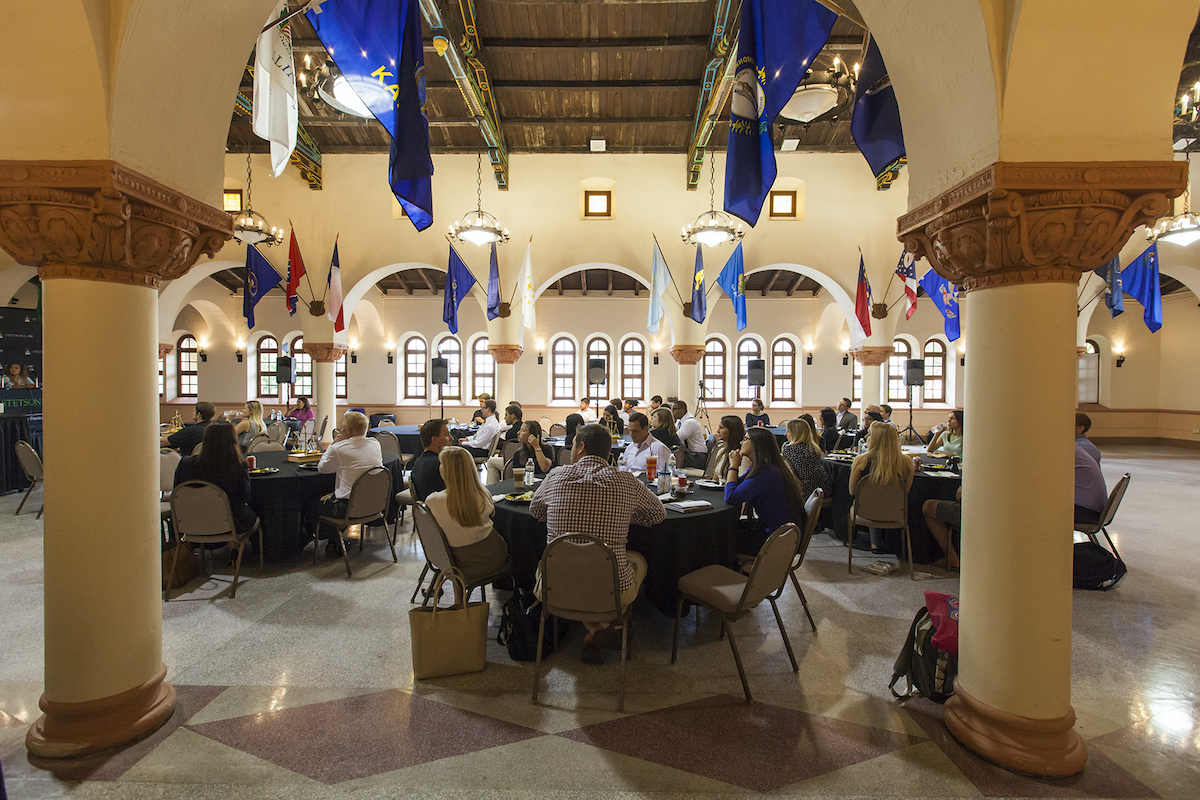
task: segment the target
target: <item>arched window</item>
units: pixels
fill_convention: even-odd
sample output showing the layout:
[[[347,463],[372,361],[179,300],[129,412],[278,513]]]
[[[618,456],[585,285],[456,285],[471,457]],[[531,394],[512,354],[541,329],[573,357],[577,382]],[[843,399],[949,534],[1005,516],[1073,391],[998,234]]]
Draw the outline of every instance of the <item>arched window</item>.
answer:
[[[494,397],[495,391],[496,366],[494,358],[488,350],[489,341],[487,337],[481,337],[475,340],[472,349],[472,397],[478,397],[482,392]]]
[[[893,343],[895,349],[888,362],[887,402],[907,402],[909,398],[905,383],[906,367],[906,362],[911,356],[911,349],[906,340],[896,338]]]
[[[343,354],[335,363],[335,394],[337,399],[344,399],[348,397],[348,383],[347,374],[348,354]]]
[[[158,393],[160,398],[164,397],[165,393],[165,356],[158,358]]]
[[[1077,403],[1098,403],[1100,399],[1100,349],[1097,342],[1088,339],[1085,344],[1085,349],[1078,359]]]
[[[552,343],[552,400],[577,400],[575,385],[576,367],[576,350],[574,342],[566,337],[560,337]]]
[[[757,340],[747,336],[739,342],[738,349],[737,374],[737,394],[736,401],[741,402],[748,402],[756,398],[756,388],[749,383],[749,362],[754,359],[762,359],[761,347]]]
[[[796,349],[794,344],[791,340],[781,337],[774,344],[772,349],[771,386],[771,401],[795,402],[795,361]]]
[[[404,343],[404,361],[405,379],[404,398],[408,400],[423,400],[427,398],[427,350],[425,341],[418,336],[412,336]]]
[[[461,371],[462,366],[461,362],[462,350],[461,345],[457,338],[452,336],[442,339],[437,346],[438,355],[447,360],[447,383],[442,386],[440,397],[444,399],[455,400],[462,400]]]
[[[609,395],[611,354],[608,342],[600,337],[593,337],[587,344],[586,348],[589,370],[587,396],[594,407],[602,409],[606,405],[611,395]],[[590,366],[593,359],[603,360],[604,366],[603,382],[599,384],[592,384],[590,373]]]
[[[293,359],[295,378],[292,390],[292,397],[298,397],[303,396],[311,401],[313,396],[313,381],[312,358],[309,354],[302,352],[303,344],[303,336],[297,336],[291,341],[290,352]]]
[[[176,352],[177,382],[177,397],[198,397],[198,345],[196,339],[190,335],[185,335],[177,341]]]
[[[1087,339],[1085,346],[1085,353],[1090,354],[1099,354],[1100,350],[1098,344],[1093,340]]]
[[[852,380],[851,401],[856,402],[861,401],[863,391],[862,387],[863,379],[863,365],[855,358],[851,354],[850,361],[852,368]]]
[[[924,376],[925,380],[922,396],[925,402],[942,403],[947,402],[946,392],[947,356],[946,347],[940,340],[930,339],[925,345],[923,353],[924,363]]]
[[[726,399],[726,348],[723,341],[715,337],[707,340],[703,357],[702,380],[704,385],[706,402],[724,403]]]
[[[279,345],[275,337],[265,336],[258,341],[256,362],[257,366],[257,396],[262,397],[272,397],[278,395],[278,387],[276,376],[277,359],[279,355]]]
[[[631,337],[621,344],[621,364],[622,368],[621,395],[622,399],[645,399],[645,345],[639,338]]]

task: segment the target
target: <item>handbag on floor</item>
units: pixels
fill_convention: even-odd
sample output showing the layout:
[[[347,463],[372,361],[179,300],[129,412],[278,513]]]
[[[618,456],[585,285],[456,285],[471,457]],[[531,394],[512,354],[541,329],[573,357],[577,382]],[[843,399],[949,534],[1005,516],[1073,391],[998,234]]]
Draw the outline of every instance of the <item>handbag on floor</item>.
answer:
[[[889,688],[897,699],[907,699],[917,693],[942,705],[954,692],[954,682],[957,672],[958,601],[956,597],[926,590],[926,605],[918,611],[912,623],[906,640],[896,661]],[[894,687],[902,678],[906,679],[907,689],[902,695]],[[954,651],[948,652],[935,645],[935,640]]]
[[[489,605],[484,602],[467,602],[465,583],[457,569],[439,571],[420,607],[409,610],[413,671],[415,679],[419,680],[482,671],[486,664],[486,648]],[[452,581],[454,589],[454,605],[444,608],[436,606],[440,588],[446,580]]]
[[[1074,543],[1073,566],[1073,586],[1077,589],[1106,591],[1116,585],[1126,573],[1127,569],[1120,557],[1099,544],[1091,541]]]

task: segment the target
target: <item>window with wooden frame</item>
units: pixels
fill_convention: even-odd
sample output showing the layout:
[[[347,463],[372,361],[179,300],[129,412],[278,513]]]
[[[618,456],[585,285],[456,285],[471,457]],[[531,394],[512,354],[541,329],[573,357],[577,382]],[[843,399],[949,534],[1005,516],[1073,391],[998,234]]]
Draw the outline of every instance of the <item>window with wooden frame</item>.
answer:
[[[941,403],[947,402],[946,396],[947,354],[945,345],[937,339],[930,339],[925,345],[923,353],[925,382],[923,388],[922,395],[924,402]]]
[[[404,344],[403,360],[405,373],[404,384],[404,399],[409,400],[424,400],[428,398],[427,350],[425,341],[420,336],[411,336]]]
[[[584,190],[584,218],[612,218],[611,191],[596,191]]]
[[[577,400],[575,383],[576,377],[576,348],[574,342],[566,337],[560,337],[552,343],[551,353],[552,367],[552,385],[551,400]]]
[[[621,384],[621,398],[645,400],[645,384],[646,352],[644,343],[640,339],[631,337],[621,344],[621,354],[622,375]]]
[[[709,403],[724,403],[726,399],[726,364],[727,354],[726,347],[723,341],[714,337],[706,341],[703,359],[702,376],[705,392],[704,400]]]
[[[223,211],[230,213],[240,213],[243,209],[243,194],[241,190],[223,190]]]
[[[794,343],[789,339],[781,337],[775,341],[772,349],[771,382],[771,398],[773,402],[795,402],[795,392],[796,348]]]
[[[437,346],[439,356],[447,360],[447,383],[443,385],[441,397],[447,400],[462,400],[462,392],[461,374],[462,368],[462,347],[457,338],[452,336],[442,339]]]
[[[348,363],[349,359],[348,354],[343,354],[335,363],[335,396],[339,399],[344,399],[348,398]]]
[[[851,355],[850,360],[852,367],[852,381],[851,400],[854,402],[861,402],[863,390],[863,365]]]
[[[276,378],[277,359],[280,353],[278,341],[270,336],[265,336],[257,343],[256,354],[257,378],[256,384],[258,397],[263,398],[275,397],[278,393],[278,386]]]
[[[160,398],[164,397],[165,393],[165,356],[158,359],[158,393]]]
[[[190,335],[185,335],[177,341],[176,352],[177,380],[177,397],[198,397],[198,378],[199,348],[196,339]]]
[[[490,396],[495,396],[495,389],[496,367],[494,358],[488,350],[488,337],[479,337],[472,345],[472,396],[477,398],[480,393],[486,393]]]
[[[762,358],[762,348],[758,341],[750,337],[745,337],[738,343],[737,366],[737,402],[749,402],[756,397],[756,388],[749,383],[749,361]]]
[[[911,348],[907,341],[898,338],[893,341],[894,352],[888,359],[887,402],[909,402],[907,387],[905,383],[907,360],[911,358]]]
[[[796,190],[790,191],[771,191],[769,195],[769,217],[773,219],[795,219],[797,215],[797,195]]]
[[[303,336],[297,336],[292,341],[290,347],[290,354],[293,360],[294,374],[295,380],[293,384],[291,393],[293,397],[304,397],[311,401],[313,396],[313,377],[312,358],[309,354],[302,352],[303,344]]]
[[[606,406],[611,395],[609,394],[611,357],[610,347],[608,341],[598,336],[589,340],[586,347],[587,357],[587,363],[590,373],[590,364],[592,359],[601,359],[604,363],[604,382],[599,384],[592,384],[589,375],[588,380],[587,397],[594,407],[601,409]]]

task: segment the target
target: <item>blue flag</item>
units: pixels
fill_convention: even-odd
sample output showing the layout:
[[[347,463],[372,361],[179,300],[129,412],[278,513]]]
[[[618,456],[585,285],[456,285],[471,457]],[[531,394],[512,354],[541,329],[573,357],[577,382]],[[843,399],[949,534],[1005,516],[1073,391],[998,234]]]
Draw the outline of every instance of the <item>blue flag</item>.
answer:
[[[706,315],[706,299],[704,269],[701,245],[697,244],[696,249],[696,258],[694,270],[690,315],[693,320],[699,323],[704,322]]]
[[[665,307],[663,301],[667,288],[672,282],[672,277],[656,238],[652,254],[652,271],[650,293],[650,302],[648,311],[647,332],[658,334],[661,320],[665,312]]]
[[[876,178],[899,158],[906,154],[897,99],[876,41],[872,37],[863,60],[856,85],[854,103],[851,121],[851,133]]]
[[[489,277],[487,293],[487,320],[495,320],[499,315],[499,310],[501,299],[496,243],[492,241],[491,246],[489,268]]]
[[[958,291],[956,286],[930,269],[921,280],[920,285],[944,317],[945,321],[944,329],[949,341],[956,341],[961,336]]]
[[[1119,256],[1095,270],[1096,274],[1105,279],[1106,284],[1105,297],[1105,304],[1110,311],[1113,318],[1118,317],[1124,311],[1123,292],[1123,284]]]
[[[433,165],[429,152],[429,131],[425,108],[426,89],[420,14],[417,0],[325,0],[321,13],[307,12],[308,19],[349,85],[390,135],[389,183],[404,211],[419,232],[432,224],[432,184]]]
[[[248,245],[246,251],[246,258],[243,297],[243,314],[247,321],[247,325],[251,329],[255,327],[254,309],[258,301],[268,292],[282,282],[282,278],[266,259],[252,245]]]
[[[744,291],[744,266],[742,246],[739,242],[718,276],[717,282],[721,289],[730,297],[736,313],[738,331],[744,330],[747,326],[746,301]]]
[[[1138,301],[1144,308],[1144,321],[1150,332],[1157,332],[1162,326],[1161,288],[1158,261],[1157,243],[1154,243],[1123,270],[1121,279],[1124,292]]]
[[[448,324],[450,333],[458,333],[458,307],[474,285],[476,281],[455,249],[451,245],[449,253],[449,261],[444,290],[444,309],[443,320]]]
[[[775,154],[770,131],[772,123],[794,92],[813,59],[825,44],[837,15],[814,0],[743,0],[730,115],[730,130],[727,147],[726,175],[724,209],[752,225],[756,225],[766,195],[776,176]]]

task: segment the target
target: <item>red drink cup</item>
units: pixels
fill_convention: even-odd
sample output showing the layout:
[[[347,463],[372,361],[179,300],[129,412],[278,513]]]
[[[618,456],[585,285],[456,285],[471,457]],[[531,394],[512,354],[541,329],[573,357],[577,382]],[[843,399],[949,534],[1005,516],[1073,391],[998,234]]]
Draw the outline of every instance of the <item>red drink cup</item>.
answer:
[[[256,457],[253,455],[248,455],[246,460],[249,470],[256,470]]]
[[[646,476],[648,481],[655,481],[657,477],[658,460],[656,456],[648,456],[646,460]]]

